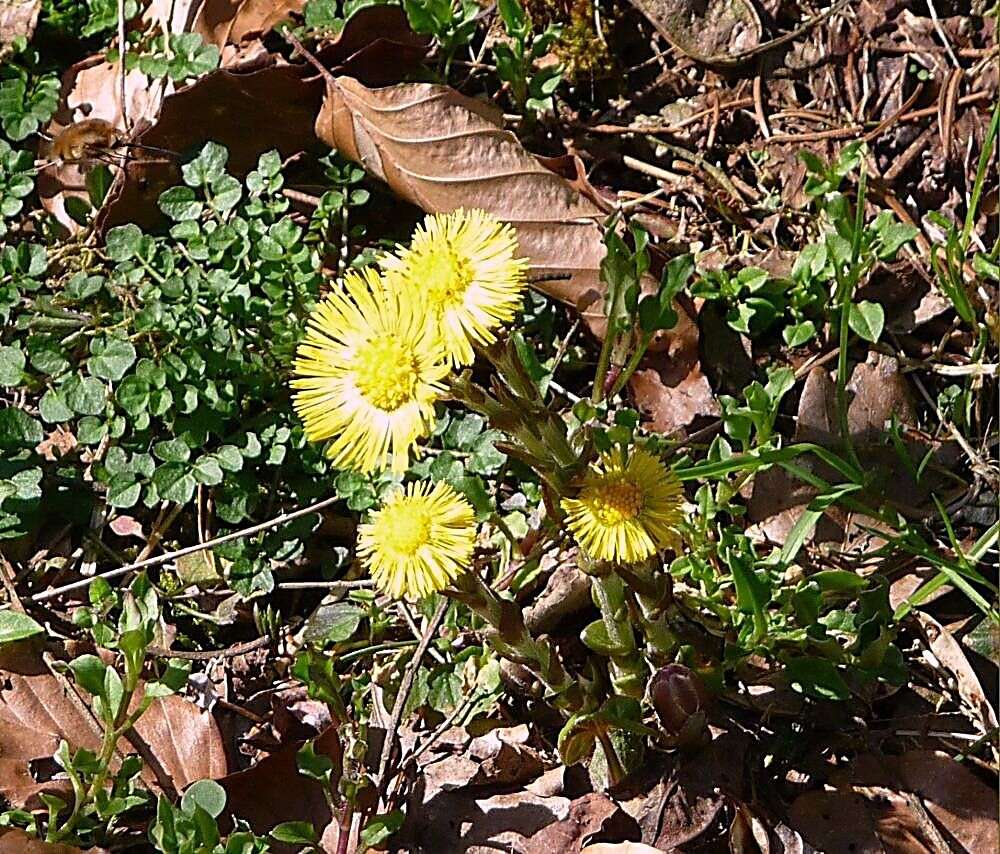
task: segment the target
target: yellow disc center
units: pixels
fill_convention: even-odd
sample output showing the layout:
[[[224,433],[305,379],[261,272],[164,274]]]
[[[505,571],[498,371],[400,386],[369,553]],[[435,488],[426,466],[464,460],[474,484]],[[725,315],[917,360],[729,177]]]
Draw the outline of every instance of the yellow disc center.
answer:
[[[617,479],[605,483],[600,486],[593,497],[592,505],[595,516],[605,525],[612,526],[634,519],[640,514],[643,506],[643,497],[641,489],[628,479]]]
[[[467,261],[454,250],[450,244],[444,244],[428,254],[425,259],[424,272],[425,278],[423,283],[427,290],[429,304],[440,312],[460,306],[464,303],[466,293],[473,278],[471,267]]]
[[[392,412],[414,399],[419,379],[419,370],[415,357],[402,350],[394,340],[373,340],[362,345],[355,354],[354,367],[355,384],[362,395],[375,407],[386,412]]]
[[[380,521],[382,540],[385,549],[401,557],[412,557],[429,541],[432,528],[432,518],[426,509],[415,507],[411,504],[405,503],[397,507],[388,507],[383,510]]]

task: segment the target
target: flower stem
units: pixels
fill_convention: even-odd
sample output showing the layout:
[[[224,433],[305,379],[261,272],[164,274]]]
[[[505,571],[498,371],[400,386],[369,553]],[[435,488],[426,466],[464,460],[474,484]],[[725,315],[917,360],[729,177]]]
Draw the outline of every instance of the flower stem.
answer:
[[[583,704],[582,690],[564,669],[559,653],[547,639],[534,639],[525,627],[520,607],[513,602],[499,597],[486,585],[476,572],[470,571],[463,574],[456,582],[457,590],[447,591],[449,595],[467,605],[495,630],[487,639],[500,655],[528,668],[546,688],[554,706],[569,712],[579,710]]]

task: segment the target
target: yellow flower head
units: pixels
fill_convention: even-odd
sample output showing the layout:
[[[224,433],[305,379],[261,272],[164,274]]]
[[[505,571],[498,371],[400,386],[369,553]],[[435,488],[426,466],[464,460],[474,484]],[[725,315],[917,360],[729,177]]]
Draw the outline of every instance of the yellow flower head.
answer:
[[[385,467],[390,458],[393,471],[402,472],[408,467],[410,449],[431,430],[434,420],[434,403],[444,390],[441,382],[448,370],[439,342],[423,321],[424,310],[398,288],[387,287],[377,272],[367,267],[361,274],[353,271],[346,275],[343,289],[328,296],[311,316],[305,337],[295,354],[294,407],[304,422],[307,438],[314,441],[331,440],[327,453],[336,465],[371,472]]]
[[[391,496],[378,511],[372,513],[369,522],[359,527],[358,554],[366,565],[378,589],[392,597],[420,598],[444,588],[468,568],[476,534],[473,507],[450,486],[440,481],[434,485],[423,482],[411,483]]]
[[[382,259],[383,268],[399,273],[404,286],[423,297],[450,359],[455,366],[471,364],[475,359],[472,343],[488,344],[496,340],[495,329],[512,320],[520,305],[526,282],[527,260],[514,258],[518,243],[514,229],[481,210],[459,210],[452,213],[429,215],[416,230],[410,246]]]
[[[682,517],[682,492],[680,482],[658,457],[644,450],[636,449],[631,451],[626,465],[618,453],[604,454],[585,476],[583,486],[577,498],[562,500],[569,529],[580,546],[592,559],[628,563],[644,560],[676,541],[675,530]]]

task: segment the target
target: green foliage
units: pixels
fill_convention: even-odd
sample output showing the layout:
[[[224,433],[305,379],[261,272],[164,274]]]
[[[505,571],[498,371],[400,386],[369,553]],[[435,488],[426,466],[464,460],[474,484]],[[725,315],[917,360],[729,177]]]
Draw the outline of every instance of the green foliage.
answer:
[[[135,32],[130,35],[130,40],[136,42],[125,55],[125,66],[127,70],[137,69],[154,79],[166,77],[178,83],[189,81],[218,68],[221,54],[215,45],[205,44],[200,34],[191,32],[171,33],[166,39],[166,45],[160,40],[151,40],[142,32]],[[109,61],[117,61],[118,51],[108,51]]]
[[[66,37],[77,38],[81,36],[88,39],[115,31],[117,24],[117,0],[43,0],[41,8],[40,19],[41,26],[51,28]],[[126,0],[124,7],[126,21],[130,21],[138,14],[139,6],[136,0]]]
[[[325,35],[336,35],[342,30],[347,20],[360,9],[370,6],[383,4],[387,0],[308,0],[304,8],[305,27],[300,30],[299,36],[308,35],[318,37]]]
[[[773,276],[756,266],[743,267],[734,274],[724,269],[703,272],[690,289],[690,295],[719,303],[729,327],[756,340],[779,328],[785,346],[802,346],[813,340],[824,321],[836,320],[841,305],[836,293],[849,276],[853,282],[852,291],[861,284],[878,262],[889,261],[919,233],[914,226],[898,222],[891,211],[883,211],[859,229],[847,197],[839,188],[861,161],[862,149],[854,144],[847,146],[836,161],[830,165],[808,152],[799,153],[809,170],[805,191],[815,199],[821,233],[819,239],[806,245],[796,258],[789,277]],[[877,342],[884,326],[884,310],[880,304],[863,301],[848,306],[849,329],[866,341]]]
[[[438,44],[441,54],[442,64],[446,74],[456,51],[471,41],[476,31],[477,22],[482,8],[473,0],[402,0],[411,28],[417,33],[432,36]]]
[[[266,153],[242,185],[226,171],[227,151],[211,142],[183,170],[184,184],[165,191],[159,205],[173,223],[166,235],[153,236],[130,224],[111,229],[106,238],[105,261],[74,272],[49,271],[43,248],[23,243],[0,253],[0,310],[17,317],[12,330],[20,343],[0,351],[0,381],[27,394],[38,414],[11,407],[0,416],[4,477],[12,481],[2,498],[0,522],[0,537],[25,531],[40,503],[39,474],[54,468],[32,451],[44,432],[57,424],[72,431],[83,448],[107,447],[92,467],[93,483],[82,481],[82,468],[64,470],[44,498],[67,508],[71,518],[84,517],[100,489],[109,505],[123,510],[141,504],[152,507],[163,500],[186,505],[199,487],[212,488],[219,520],[236,526],[255,513],[262,498],[308,501],[325,492],[327,468],[317,448],[305,442],[282,377],[301,332],[301,319],[314,303],[320,282],[318,252],[289,216],[277,152]],[[271,588],[268,559],[293,557],[318,519],[311,517],[274,531],[258,542],[235,542],[224,551],[235,588],[251,597]]]
[[[7,233],[6,221],[16,217],[22,210],[25,197],[31,193],[34,187],[34,167],[32,155],[29,151],[12,149],[4,140],[0,140],[0,238]]]
[[[51,118],[58,106],[60,85],[58,77],[54,74],[42,72],[39,66],[39,56],[36,50],[27,50],[23,38],[18,38],[13,46],[12,53],[21,55],[17,61],[6,59],[0,67],[0,126],[11,141],[20,141],[37,131],[39,127]]]
[[[785,550],[761,556],[752,541],[735,526],[719,523],[716,542],[706,544],[675,560],[670,569],[673,576],[695,591],[688,597],[688,606],[700,612],[709,624],[718,620],[718,630],[727,637],[724,664],[738,673],[749,655],[768,656],[783,666],[786,685],[816,699],[848,700],[853,695],[870,696],[877,682],[899,685],[906,679],[902,655],[895,643],[896,627],[889,603],[887,582],[877,577],[865,578],[844,570],[824,570],[789,583],[787,574],[792,560]],[[729,603],[729,596],[735,594],[735,609]]]
[[[510,88],[511,96],[518,109],[532,115],[537,112],[551,111],[553,107],[553,94],[561,81],[563,68],[561,63],[554,63],[535,70],[535,63],[549,52],[553,44],[562,35],[562,27],[550,24],[540,34],[532,35],[532,21],[519,0],[500,0],[499,11],[509,41],[494,43],[493,50],[498,75]]]
[[[219,784],[211,780],[200,780],[191,784],[184,793],[178,806],[162,795],[157,800],[156,817],[149,828],[149,840],[158,852],[165,854],[252,854],[262,854],[270,849],[267,839],[254,834],[243,820],[236,820],[234,829],[224,838],[218,827],[217,821],[225,809],[226,792]]]
[[[44,628],[28,615],[21,612],[10,610],[2,610],[0,614],[0,646],[29,638],[44,633]]]

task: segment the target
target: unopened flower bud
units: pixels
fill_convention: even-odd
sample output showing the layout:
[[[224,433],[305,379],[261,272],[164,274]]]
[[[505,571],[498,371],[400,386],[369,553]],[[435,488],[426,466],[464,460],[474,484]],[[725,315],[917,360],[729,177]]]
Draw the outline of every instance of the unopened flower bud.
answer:
[[[661,668],[653,677],[649,686],[650,700],[669,739],[679,747],[693,746],[701,741],[706,730],[706,709],[711,699],[700,677],[688,667],[680,664],[670,664]]]

